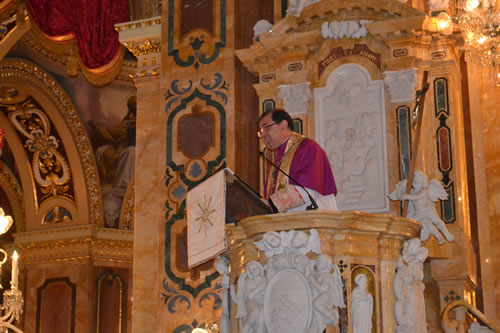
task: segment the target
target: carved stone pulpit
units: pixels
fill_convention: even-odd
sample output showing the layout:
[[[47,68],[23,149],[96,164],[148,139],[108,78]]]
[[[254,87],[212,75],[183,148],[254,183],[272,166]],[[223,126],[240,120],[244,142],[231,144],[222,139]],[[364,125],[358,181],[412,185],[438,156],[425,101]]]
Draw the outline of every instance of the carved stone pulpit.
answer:
[[[328,327],[328,332],[353,332],[353,300],[365,295],[364,307],[371,307],[363,313],[370,313],[372,332],[393,332],[397,326],[394,314],[395,297],[393,290],[393,282],[404,241],[418,236],[420,226],[416,221],[387,214],[373,214],[354,211],[338,212],[308,211],[249,217],[242,220],[236,225],[228,225],[228,250],[226,254],[230,268],[232,303],[230,312],[231,332],[241,332],[244,325],[249,325],[240,308],[246,306],[245,315],[259,317],[255,322],[265,323],[265,328],[257,324],[244,330],[270,333],[286,331],[293,327],[293,332],[321,332]],[[249,289],[261,285],[258,296]],[[245,298],[245,292],[254,299]]]

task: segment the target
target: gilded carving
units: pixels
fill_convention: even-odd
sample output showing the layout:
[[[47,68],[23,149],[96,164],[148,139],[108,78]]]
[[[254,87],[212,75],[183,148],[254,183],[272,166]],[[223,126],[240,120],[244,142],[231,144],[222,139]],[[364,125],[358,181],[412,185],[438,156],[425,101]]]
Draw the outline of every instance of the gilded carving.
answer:
[[[161,45],[160,40],[147,38],[147,39],[140,41],[121,42],[126,46],[136,57],[149,54],[156,53],[161,53]]]
[[[9,111],[9,120],[17,130],[26,138],[25,145],[31,153],[32,163],[32,170],[36,181],[40,187],[42,196],[39,200],[41,202],[51,196],[62,195],[71,198],[75,196],[70,190],[70,169],[62,152],[59,148],[59,140],[53,135],[51,135],[51,124],[47,115],[30,99],[22,104],[9,105],[7,109]]]
[[[23,195],[22,189],[15,176],[13,172],[0,160],[0,187],[4,189],[7,193],[8,198],[9,196],[9,192],[15,194],[15,202],[9,198],[12,205],[14,209],[14,214],[16,229],[17,232],[24,231],[26,226],[25,217],[25,211]]]
[[[90,215],[89,224],[102,224],[102,212],[96,166],[91,147],[84,128],[74,107],[64,91],[48,74],[35,65],[19,60],[6,59],[0,62],[0,79],[7,77],[12,78],[20,78],[31,81],[35,87],[49,97],[53,102],[61,114],[69,129],[75,143],[76,148],[78,152],[83,171],[86,191],[88,198],[88,210]],[[49,177],[48,181],[52,182],[55,180]],[[47,170],[47,166],[42,166]]]

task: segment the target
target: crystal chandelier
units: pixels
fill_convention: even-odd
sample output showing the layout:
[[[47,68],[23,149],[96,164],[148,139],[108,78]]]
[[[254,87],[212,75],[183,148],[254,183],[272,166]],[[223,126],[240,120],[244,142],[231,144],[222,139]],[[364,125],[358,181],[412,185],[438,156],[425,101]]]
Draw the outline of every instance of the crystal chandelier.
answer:
[[[18,264],[19,256],[15,250],[12,259],[11,289],[4,292],[3,297],[3,304],[0,304],[0,333],[14,332],[19,333],[24,333],[12,323],[19,320],[23,310],[24,300],[21,292],[18,288],[18,280],[19,268]],[[13,222],[12,218],[10,216],[6,216],[2,208],[0,208],[0,235],[4,233],[9,229]],[[0,248],[0,274],[2,265],[7,261],[8,257],[6,251]]]
[[[490,66],[490,74],[495,86],[500,86],[500,0],[458,0],[457,13],[456,21],[461,29],[465,44],[466,59],[471,61]]]

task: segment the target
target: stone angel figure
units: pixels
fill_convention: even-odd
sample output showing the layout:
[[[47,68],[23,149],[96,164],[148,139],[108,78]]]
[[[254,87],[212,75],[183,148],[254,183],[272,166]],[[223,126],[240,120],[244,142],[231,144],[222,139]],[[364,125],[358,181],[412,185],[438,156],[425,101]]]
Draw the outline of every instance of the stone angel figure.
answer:
[[[412,183],[412,189],[410,194],[406,194],[407,181],[406,179],[399,182],[393,192],[389,194],[389,198],[394,201],[401,200],[409,200],[408,212],[407,217],[417,220],[422,226],[420,237],[422,241],[427,241],[432,234],[436,238],[439,244],[444,244],[445,238],[449,242],[453,242],[454,236],[448,230],[445,224],[438,215],[435,209],[435,202],[439,200],[446,200],[448,196],[441,183],[437,180],[433,178],[429,183],[426,175],[420,171],[416,171]]]
[[[221,281],[222,289],[221,293],[222,305],[222,313],[220,319],[220,333],[230,333],[230,322],[229,297],[230,279],[229,274],[228,259],[223,256],[218,256],[215,261],[214,266],[216,270],[222,277]]]
[[[264,310],[263,308],[265,292],[267,287],[267,280],[264,273],[264,268],[258,261],[252,261],[247,264],[245,273],[241,274],[238,283],[237,293],[233,284],[230,285],[231,298],[238,306],[237,314],[236,316],[240,322],[241,333],[266,333],[266,329],[264,317]]]
[[[337,326],[339,318],[338,308],[342,308],[346,307],[343,294],[343,287],[338,266],[332,264],[330,257],[321,253],[317,258],[314,265],[315,269],[309,278],[310,283],[313,288],[313,307],[315,319],[311,330],[312,333],[321,333],[329,325]]]
[[[423,282],[424,275],[423,264],[428,254],[427,249],[421,245],[421,239],[414,238],[404,242],[402,254],[399,258],[397,264],[397,272],[393,281],[394,294],[396,299],[395,306],[395,315],[398,325],[395,331],[397,333],[427,333],[426,322],[424,294],[425,285]]]

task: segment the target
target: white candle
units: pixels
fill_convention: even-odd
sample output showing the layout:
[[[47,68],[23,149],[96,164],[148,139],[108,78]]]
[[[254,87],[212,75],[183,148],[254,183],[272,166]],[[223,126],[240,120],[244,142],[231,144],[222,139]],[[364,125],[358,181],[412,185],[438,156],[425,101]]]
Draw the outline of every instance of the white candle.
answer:
[[[12,258],[12,263],[11,282],[11,289],[16,290],[18,287],[18,275],[19,271],[18,266],[18,256],[17,251],[14,251]]]

